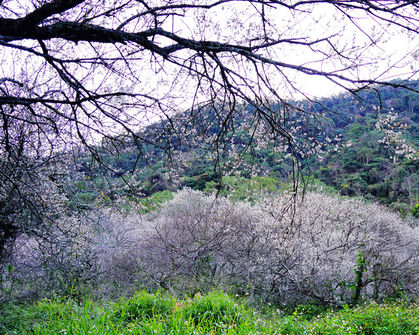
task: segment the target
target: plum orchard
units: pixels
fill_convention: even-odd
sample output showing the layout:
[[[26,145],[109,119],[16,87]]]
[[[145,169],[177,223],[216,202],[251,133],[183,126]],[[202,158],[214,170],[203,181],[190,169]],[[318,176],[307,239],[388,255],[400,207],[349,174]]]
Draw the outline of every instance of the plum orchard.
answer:
[[[297,198],[298,211],[294,211],[289,195],[264,198],[254,204],[244,201],[235,202],[227,198],[216,198],[187,188],[175,194],[174,199],[164,204],[160,210],[142,216],[134,209],[129,213],[118,210],[103,209],[82,222],[63,220],[59,223],[62,231],[80,231],[72,237],[65,233],[60,239],[66,242],[46,250],[45,245],[37,245],[35,238],[20,238],[12,264],[16,268],[13,287],[19,294],[30,288],[36,291],[61,292],[72,287],[71,293],[80,292],[87,288],[100,295],[115,296],[143,287],[151,289],[168,289],[178,293],[197,292],[223,287],[240,294],[249,293],[254,299],[287,304],[313,302],[329,305],[355,303],[361,298],[372,298],[378,301],[386,297],[402,294],[415,299],[418,295],[419,229],[410,226],[395,213],[382,206],[364,203],[360,200],[338,198],[316,193],[306,193],[304,202]]]
[[[388,81],[402,71],[407,78],[417,73],[416,52],[391,45],[394,40],[414,40],[419,32],[417,13],[419,6],[415,1],[291,1],[259,1],[201,0],[197,1],[69,0],[34,1],[2,0],[0,4],[0,50],[3,60],[0,70],[0,256],[5,258],[14,241],[21,234],[46,238],[54,229],[56,218],[69,210],[50,202],[58,198],[60,206],[66,202],[61,185],[68,173],[57,166],[68,166],[66,153],[81,145],[103,168],[109,168],[96,144],[99,139],[111,143],[110,147],[118,154],[119,146],[129,139],[138,145],[140,156],[145,143],[159,146],[171,157],[174,142],[181,142],[190,123],[199,123],[202,137],[215,124],[220,130],[212,139],[212,148],[222,157],[223,142],[231,134],[244,106],[251,108],[251,127],[247,130],[250,135],[262,129],[279,142],[278,147],[298,158],[300,142],[294,137],[283,116],[291,112],[310,112],[301,105],[290,103],[289,97],[312,99],[309,89],[301,83],[333,84],[355,95],[361,89],[379,84],[401,87],[409,86],[402,81]],[[180,110],[188,110],[189,120],[176,123],[173,116]],[[155,121],[165,121],[156,124],[154,131],[142,132],[144,127]],[[47,199],[39,195],[52,189],[58,194]],[[201,117],[212,110],[213,118]]]

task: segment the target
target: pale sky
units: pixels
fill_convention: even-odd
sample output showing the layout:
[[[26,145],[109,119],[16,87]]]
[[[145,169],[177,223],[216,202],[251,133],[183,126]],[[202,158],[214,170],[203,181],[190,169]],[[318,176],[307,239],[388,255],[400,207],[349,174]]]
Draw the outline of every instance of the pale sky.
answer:
[[[409,35],[397,28],[380,25],[362,12],[353,12],[354,23],[349,21],[344,14],[324,5],[308,5],[296,13],[284,8],[272,10],[265,6],[265,15],[270,24],[266,27],[268,35],[274,39],[292,39],[297,42],[311,42],[328,38],[309,47],[295,44],[283,43],[264,51],[258,51],[258,54],[294,66],[305,66],[321,71],[335,72],[353,78],[388,80],[398,78],[418,78],[415,74],[419,52],[419,35],[413,33]],[[95,91],[106,91],[118,89],[156,96],[170,113],[187,109],[193,104],[209,98],[204,85],[194,101],[197,79],[178,72],[178,69],[165,60],[152,58],[148,52],[139,52],[136,59],[129,62],[130,69],[126,68],[122,61],[119,65],[121,72],[111,71],[104,66],[74,68],[73,74],[88,87]],[[169,17],[163,25],[164,29],[195,40],[209,40],[234,44],[248,43],[249,39],[262,36],[260,18],[255,10],[261,11],[262,7],[258,4],[250,5],[244,2],[233,2],[210,10],[190,10],[182,15]],[[324,78],[306,75],[291,69],[283,68],[279,71],[271,66],[266,66],[263,70],[267,73],[270,83],[277,91],[282,98],[302,99],[303,95],[295,91],[300,91],[310,98],[330,96],[342,92],[342,88]],[[64,84],[58,77],[56,72],[45,66],[41,58],[25,54],[18,50],[1,48],[0,76],[18,78],[28,82],[36,89],[45,91],[45,87],[60,87]],[[96,51],[86,43],[76,43],[54,40],[46,43],[62,57],[91,57]],[[232,63],[229,54],[219,56],[240,73],[246,81],[237,83],[243,86],[254,83],[257,79],[251,63]],[[147,124],[157,118],[158,110],[151,106],[152,102],[144,101],[144,108],[147,112],[136,115],[137,123]],[[118,52],[110,46],[97,45],[97,49],[106,53],[110,56],[119,56]],[[107,24],[116,28],[125,18],[114,15]],[[140,20],[127,25],[126,29],[140,29],[147,23]],[[172,42],[163,37],[157,37],[156,41],[162,45]],[[179,57],[183,56],[188,57],[190,51],[180,51],[173,55]],[[334,49],[342,53],[343,57],[330,56]],[[29,45],[38,43],[22,41],[16,44]],[[269,90],[265,90],[263,94],[270,94]],[[132,76],[130,71],[135,74],[136,79]],[[122,49],[128,47],[118,45]],[[132,117],[129,111],[127,117]]]
[[[307,11],[296,13],[284,8],[269,12],[267,9],[265,13],[272,24],[271,31],[274,38],[299,38],[305,41],[337,35],[330,38],[336,48],[340,48],[351,60],[344,64],[341,58],[329,58],[321,53],[330,51],[330,46],[326,42],[315,45],[312,49],[305,46],[288,45],[282,44],[270,51],[274,58],[286,63],[307,66],[320,70],[331,71],[338,71],[348,66],[351,62],[358,64],[341,73],[353,78],[374,79],[383,81],[399,78],[418,78],[414,73],[417,67],[417,57],[419,53],[419,35],[407,33],[398,28],[384,26],[366,16],[364,12],[355,13],[357,27],[343,15],[328,5],[307,6]],[[254,9],[252,5],[233,3],[204,12],[197,10],[183,17],[178,17],[166,23],[166,29],[181,33],[185,37],[197,39],[206,39],[230,43],[248,39],[252,34],[256,36],[260,27],[257,22],[259,18],[253,15]],[[343,91],[343,89],[325,78],[310,76],[290,70],[283,70],[289,79],[294,83],[296,87],[311,97],[326,97]],[[277,73],[273,72],[271,82],[277,81],[277,89],[285,96],[293,98],[302,97],[286,83],[278,78]],[[253,75],[249,72],[249,78]]]

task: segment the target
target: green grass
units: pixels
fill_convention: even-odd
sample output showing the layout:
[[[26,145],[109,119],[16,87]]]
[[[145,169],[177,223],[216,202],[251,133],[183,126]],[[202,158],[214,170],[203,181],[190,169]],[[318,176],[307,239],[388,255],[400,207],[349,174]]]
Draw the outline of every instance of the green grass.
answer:
[[[19,306],[11,304],[0,306],[0,334],[138,334],[265,334],[419,334],[419,305],[403,302],[391,303],[379,305],[372,303],[352,308],[346,308],[336,311],[320,309],[312,306],[300,306],[292,311],[286,312],[271,307],[262,311],[250,308],[244,301],[235,299],[223,293],[211,292],[203,296],[197,295],[192,298],[179,299],[161,293],[151,294],[144,292],[139,292],[129,299],[123,299],[118,302],[100,303],[87,299],[81,304],[67,299],[43,300],[33,304]]]
[[[361,334],[369,335],[370,334],[419,334],[419,306],[415,304],[402,302],[387,304],[378,304],[372,303],[354,308],[347,308],[337,311],[329,311],[308,319],[304,313],[294,313],[276,320],[278,332],[280,334]]]

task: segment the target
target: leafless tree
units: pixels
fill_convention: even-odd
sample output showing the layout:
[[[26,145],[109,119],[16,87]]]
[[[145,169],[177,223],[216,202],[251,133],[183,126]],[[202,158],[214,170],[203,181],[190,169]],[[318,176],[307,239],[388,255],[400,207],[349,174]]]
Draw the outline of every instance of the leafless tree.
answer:
[[[390,44],[396,39],[414,40],[419,30],[417,15],[418,5],[416,1],[358,1],[295,0],[277,1],[250,0],[244,1],[220,0],[179,1],[165,0],[144,1],[124,0],[95,1],[91,0],[1,0],[0,5],[0,40],[2,61],[0,79],[0,123],[2,130],[0,140],[1,163],[8,168],[1,171],[0,189],[5,203],[10,192],[4,185],[10,185],[19,197],[26,199],[25,193],[19,190],[21,184],[13,166],[24,161],[43,162],[68,148],[71,143],[83,144],[100,163],[100,156],[93,145],[100,139],[123,140],[122,134],[130,136],[140,149],[143,142],[150,142],[170,151],[172,139],[183,140],[187,128],[184,120],[178,122],[174,115],[179,111],[188,110],[192,122],[199,123],[203,133],[215,122],[220,125],[221,132],[211,140],[218,150],[245,105],[252,106],[253,129],[249,129],[249,135],[262,124],[274,138],[283,140],[293,154],[299,146],[277,109],[272,107],[271,101],[279,102],[283,113],[304,107],[287,102],[289,98],[313,98],[305,84],[319,77],[325,80],[319,84],[332,83],[356,95],[359,90],[379,83],[400,87],[408,86],[407,82],[389,80],[400,74],[397,69],[403,69],[404,79],[416,75],[416,49],[403,52]],[[10,213],[2,213],[0,232],[1,248],[10,231],[18,231]],[[145,126],[164,119],[154,131],[142,132]],[[209,119],[202,115],[210,107],[216,115]],[[172,138],[164,136],[170,129],[175,134]],[[398,58],[387,58],[387,54],[396,53]],[[19,131],[26,136],[17,140]]]

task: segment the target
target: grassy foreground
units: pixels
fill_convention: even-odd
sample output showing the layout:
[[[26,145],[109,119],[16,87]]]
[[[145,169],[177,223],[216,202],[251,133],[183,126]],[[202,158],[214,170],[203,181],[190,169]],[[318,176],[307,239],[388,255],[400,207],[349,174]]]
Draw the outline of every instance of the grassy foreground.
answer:
[[[381,305],[371,304],[334,311],[321,312],[312,306],[301,306],[288,314],[272,308],[265,308],[263,312],[248,307],[243,301],[235,299],[223,293],[213,292],[203,296],[198,294],[192,299],[179,299],[161,294],[150,294],[141,291],[129,299],[124,299],[118,302],[102,304],[87,299],[84,303],[80,304],[70,300],[44,300],[31,305],[20,306],[12,305],[0,305],[0,334],[149,334],[296,334],[419,334],[419,305],[401,302]]]

